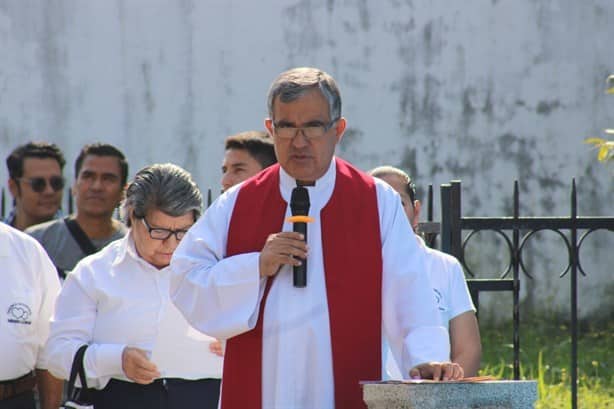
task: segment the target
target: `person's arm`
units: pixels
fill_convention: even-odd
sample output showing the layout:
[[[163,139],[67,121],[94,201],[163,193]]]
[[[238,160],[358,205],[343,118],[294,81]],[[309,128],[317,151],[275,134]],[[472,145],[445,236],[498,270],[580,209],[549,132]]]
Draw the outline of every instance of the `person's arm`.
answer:
[[[238,190],[230,190],[214,202],[181,241],[174,253],[171,262],[172,271],[170,289],[171,300],[193,327],[217,339],[226,339],[252,329],[255,325],[257,320],[259,305],[267,278],[261,278],[259,272],[259,252],[242,254],[225,258],[228,226]]]
[[[450,262],[448,266],[447,274],[449,285],[448,309],[450,314],[449,327],[451,347],[451,360],[460,364],[463,368],[465,372],[465,376],[476,376],[479,369],[481,357],[481,343],[478,324],[475,313],[475,308],[472,301],[461,265],[457,260],[450,256],[446,256]]]
[[[37,329],[39,340],[39,347],[36,365],[36,380],[40,403],[42,409],[57,409],[61,403],[63,387],[63,381],[52,376],[46,368],[48,364],[45,347],[49,334],[49,324],[60,289],[60,284],[55,267],[43,248],[37,245],[37,249],[30,254],[32,265],[40,274],[41,301],[37,323]]]
[[[122,354],[126,345],[122,344],[100,343],[91,343],[96,322],[97,308],[97,302],[94,296],[97,284],[94,278],[95,272],[89,270],[87,266],[78,265],[68,276],[57,300],[55,312],[51,322],[51,329],[49,338],[46,345],[46,352],[48,356],[48,364],[47,369],[55,376],[62,379],[68,379],[76,352],[82,345],[89,344],[84,357],[84,365],[89,388],[101,387],[102,382],[101,378],[123,375],[122,364]]]
[[[37,387],[39,395],[39,399],[42,409],[57,409],[61,403],[63,388],[63,381],[54,377],[46,370],[36,369],[36,375]]]
[[[451,347],[451,360],[461,365],[464,370],[465,376],[469,377],[476,376],[480,366],[481,352],[481,344],[478,324],[474,311],[467,311],[449,320]]]

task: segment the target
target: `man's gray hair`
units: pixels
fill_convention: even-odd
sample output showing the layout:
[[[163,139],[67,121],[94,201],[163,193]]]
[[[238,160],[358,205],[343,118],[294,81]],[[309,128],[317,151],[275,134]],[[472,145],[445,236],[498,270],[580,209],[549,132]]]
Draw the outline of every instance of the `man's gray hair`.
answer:
[[[195,221],[201,216],[203,199],[200,191],[189,172],[178,166],[170,163],[165,164],[156,164],[145,167],[138,172],[128,186],[126,192],[126,197],[122,205],[122,217],[127,226],[130,227],[130,213],[139,218],[144,218],[149,210],[158,210],[172,217],[182,216],[191,211],[193,211]]]
[[[273,111],[274,104],[278,96],[280,101],[284,103],[288,103],[296,100],[312,89],[319,89],[327,101],[329,106],[329,111],[330,121],[341,118],[341,98],[339,90],[335,81],[330,75],[323,71],[316,68],[304,67],[299,67],[284,72],[277,77],[272,84],[268,93],[267,102],[269,117],[274,120]]]

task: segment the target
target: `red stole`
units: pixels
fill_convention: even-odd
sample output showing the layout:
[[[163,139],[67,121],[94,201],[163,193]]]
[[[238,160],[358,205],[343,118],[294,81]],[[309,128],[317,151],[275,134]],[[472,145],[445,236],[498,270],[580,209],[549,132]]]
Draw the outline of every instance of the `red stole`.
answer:
[[[359,381],[381,379],[381,312],[382,272],[381,243],[375,184],[372,179],[357,170],[343,160],[337,159],[335,187],[331,198],[321,213],[322,241],[329,313],[336,409],[365,408]],[[244,184],[238,194],[228,231],[227,256],[261,250],[269,234],[281,231],[287,205],[279,192],[279,165],[274,165]],[[266,299],[273,279],[268,279],[255,328],[228,340],[225,353],[222,392],[222,409],[262,408],[262,324]],[[305,291],[309,291],[309,278]]]

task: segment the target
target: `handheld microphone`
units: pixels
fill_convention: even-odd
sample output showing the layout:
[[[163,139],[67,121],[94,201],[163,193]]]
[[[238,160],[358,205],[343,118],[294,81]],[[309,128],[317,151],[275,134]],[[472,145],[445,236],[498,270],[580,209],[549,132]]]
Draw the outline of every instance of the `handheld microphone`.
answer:
[[[290,205],[292,216],[308,216],[310,206],[309,195],[307,189],[301,186],[298,186],[292,190]],[[302,260],[302,264],[298,266],[293,266],[293,283],[294,287],[306,287],[307,281],[306,271],[307,267],[307,259]],[[293,222],[293,231],[303,234],[306,243],[307,241],[307,222]]]

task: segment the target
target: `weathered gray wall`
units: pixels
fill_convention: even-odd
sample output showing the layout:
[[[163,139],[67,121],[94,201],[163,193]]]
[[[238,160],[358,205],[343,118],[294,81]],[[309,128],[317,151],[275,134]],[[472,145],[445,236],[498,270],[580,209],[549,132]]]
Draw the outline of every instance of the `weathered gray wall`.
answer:
[[[520,179],[523,215],[568,215],[570,178],[577,177],[581,215],[613,215],[613,173],[595,163],[594,156],[582,142],[583,137],[600,134],[602,128],[614,124],[614,99],[603,94],[605,76],[614,70],[614,3],[610,0],[562,1],[549,0],[436,2],[424,0],[405,1],[327,0],[278,1],[98,0],[0,0],[0,157],[27,138],[49,139],[63,147],[71,163],[81,145],[98,139],[116,144],[129,155],[132,171],[152,162],[173,161],[193,172],[202,186],[218,186],[223,137],[233,132],[262,127],[267,87],[279,72],[294,65],[321,66],[338,79],[344,98],[344,112],[350,127],[338,153],[365,169],[385,163],[407,167],[420,185],[445,183],[453,178],[463,179],[464,215],[510,215],[513,179]],[[611,311],[613,234],[600,233],[589,238],[580,256],[590,277],[581,279],[582,313]],[[526,302],[540,308],[567,304],[568,280],[556,280],[563,248],[552,233],[536,240],[544,245],[525,257],[534,267],[535,283],[522,288]],[[473,247],[481,251],[480,270],[499,265],[503,251],[487,236]],[[6,181],[6,170],[2,166],[0,178]]]

